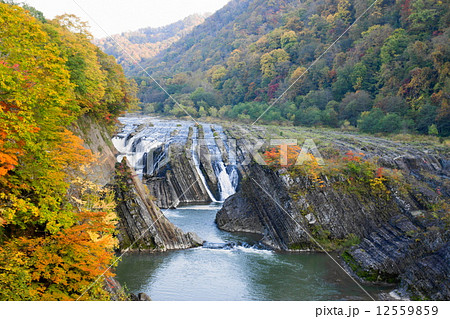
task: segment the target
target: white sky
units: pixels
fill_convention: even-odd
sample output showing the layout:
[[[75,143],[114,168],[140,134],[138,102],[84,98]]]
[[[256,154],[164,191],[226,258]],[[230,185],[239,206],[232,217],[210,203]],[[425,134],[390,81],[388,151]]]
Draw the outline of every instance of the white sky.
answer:
[[[198,13],[215,12],[229,2],[229,0],[22,0],[18,0],[28,4],[43,12],[46,18],[52,19],[57,15],[68,13],[75,14],[83,20],[88,22],[91,27],[91,33],[97,38],[102,38],[107,36],[104,31],[110,35],[120,33],[126,31],[131,31],[146,27],[157,27],[164,26],[182,19],[193,13]],[[101,29],[96,25],[101,25]]]

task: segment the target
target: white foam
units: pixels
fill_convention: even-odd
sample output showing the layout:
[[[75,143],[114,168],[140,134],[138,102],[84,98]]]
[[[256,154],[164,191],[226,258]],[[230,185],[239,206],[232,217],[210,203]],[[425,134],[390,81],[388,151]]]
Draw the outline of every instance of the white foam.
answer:
[[[167,217],[183,217],[180,213],[175,210],[165,210],[161,212]]]
[[[390,292],[389,295],[390,296],[394,299],[396,300],[403,301],[408,301],[411,299],[403,297],[399,294],[397,290],[394,290]]]
[[[247,253],[261,254],[268,255],[273,255],[274,253],[274,251],[265,249],[259,249],[251,247],[237,246],[235,249],[242,252]]]

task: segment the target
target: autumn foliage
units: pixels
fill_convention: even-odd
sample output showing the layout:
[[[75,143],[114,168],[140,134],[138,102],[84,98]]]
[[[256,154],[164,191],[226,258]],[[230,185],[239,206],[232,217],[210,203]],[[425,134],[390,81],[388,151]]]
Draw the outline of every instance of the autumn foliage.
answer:
[[[263,157],[267,165],[272,166],[288,167],[296,164],[299,155],[302,149],[297,145],[287,145],[285,146],[279,146],[273,147],[267,150],[263,153]]]
[[[87,113],[99,119],[106,118],[112,120],[134,102],[133,93],[121,69],[110,56],[103,53],[90,43],[90,37],[79,20],[72,16],[64,16],[51,21],[44,21],[34,18],[31,13],[18,6],[0,3],[0,300],[74,300],[109,299],[103,288],[103,277],[112,275],[108,268],[114,260],[113,249],[115,242],[113,235],[116,216],[114,212],[115,203],[109,191],[91,182],[86,178],[89,166],[94,160],[93,154],[83,146],[83,141],[68,129],[82,115]]]

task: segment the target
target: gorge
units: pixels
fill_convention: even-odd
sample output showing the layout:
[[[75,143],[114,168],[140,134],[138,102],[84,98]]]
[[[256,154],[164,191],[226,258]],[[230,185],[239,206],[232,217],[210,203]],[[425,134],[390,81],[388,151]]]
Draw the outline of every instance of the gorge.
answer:
[[[234,0],[207,18],[198,16],[158,29],[147,29],[114,37],[135,53],[140,63],[125,62],[109,41],[94,42],[86,23],[71,13],[50,18],[27,4],[0,0],[0,300],[8,300],[261,300],[450,300],[450,185],[449,2],[433,0],[383,1],[367,6],[366,1],[328,0]],[[111,56],[93,43],[102,43]]]

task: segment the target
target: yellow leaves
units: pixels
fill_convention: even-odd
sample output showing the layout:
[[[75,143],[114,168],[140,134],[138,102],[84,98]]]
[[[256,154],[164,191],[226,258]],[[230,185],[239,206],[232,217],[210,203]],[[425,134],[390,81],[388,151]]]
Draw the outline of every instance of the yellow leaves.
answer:
[[[75,86],[75,95],[77,104],[89,110],[98,109],[105,95],[107,84],[107,80],[106,75],[101,68],[97,55],[97,48],[89,40],[90,35],[86,30],[83,22],[78,18],[73,15],[59,16],[51,22],[53,29],[58,35],[58,39],[62,44],[63,55],[67,61],[66,65],[71,73],[71,81]]]
[[[84,206],[86,203],[86,201],[84,201],[73,196],[71,196],[71,198],[76,204],[80,206]]]
[[[65,101],[70,100],[71,86],[68,73],[64,66],[64,62],[57,47],[51,40],[47,33],[42,30],[42,25],[26,14],[24,10],[15,6],[1,4],[2,8],[1,15],[4,19],[5,23],[0,26],[0,51],[6,54],[9,65],[17,67],[10,70],[8,81],[11,87],[4,98],[8,101],[18,101],[17,105],[23,103],[33,107],[37,110],[50,106],[65,108]]]
[[[87,231],[88,234],[90,238],[93,242],[98,242],[101,237],[100,236],[98,233],[90,231]]]
[[[216,65],[212,67],[212,68],[208,70],[206,75],[210,83],[213,84],[215,88],[220,88],[221,83],[222,81],[225,77],[227,73],[227,69],[224,66],[220,65]]]
[[[293,95],[297,93],[295,92],[302,86],[307,70],[305,67],[299,66],[291,75],[289,81],[290,79],[290,84],[293,85],[291,91]]]
[[[275,77],[277,74],[277,64],[278,64],[289,61],[290,57],[288,53],[283,49],[275,49],[268,53],[263,54],[261,57],[260,61],[261,71],[264,77],[271,78]]]
[[[38,208],[34,205],[33,205],[29,199],[20,198],[13,194],[7,194],[2,193],[0,197],[4,202],[0,209],[0,213],[2,216],[5,223],[18,224],[23,224],[35,220],[39,217],[40,213]]]
[[[380,176],[374,178],[369,181],[370,187],[373,194],[381,198],[389,199],[390,197],[390,193],[391,193],[387,188],[385,184],[387,182],[387,178],[383,177],[384,176]]]
[[[308,154],[303,155],[307,157],[307,159],[302,161],[304,168],[303,168],[314,184],[321,188],[325,187],[325,183],[322,179],[321,177],[322,171],[321,166],[320,166],[318,161],[313,154],[308,153]]]
[[[306,68],[301,66],[299,67],[292,73],[291,77],[291,81],[293,82],[297,79],[303,74],[306,72]]]

